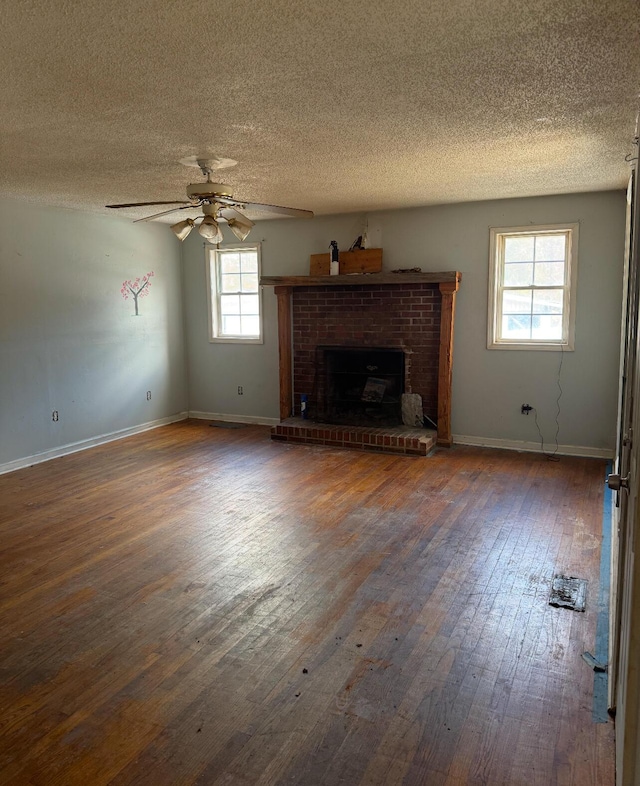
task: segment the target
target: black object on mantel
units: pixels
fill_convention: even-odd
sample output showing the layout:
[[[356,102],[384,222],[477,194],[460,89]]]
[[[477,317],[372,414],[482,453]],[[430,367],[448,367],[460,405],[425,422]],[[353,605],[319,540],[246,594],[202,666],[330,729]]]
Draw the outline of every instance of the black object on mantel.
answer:
[[[339,270],[339,251],[337,241],[333,240],[330,243],[330,275],[338,275],[340,271]]]

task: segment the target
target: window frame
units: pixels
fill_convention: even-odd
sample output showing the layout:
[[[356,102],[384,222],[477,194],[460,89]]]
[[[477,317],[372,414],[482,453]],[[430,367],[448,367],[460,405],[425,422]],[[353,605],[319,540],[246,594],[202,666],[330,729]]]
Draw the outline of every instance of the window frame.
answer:
[[[490,227],[487,348],[505,350],[574,351],[578,252],[579,222],[570,223],[505,227]],[[502,300],[504,269],[504,237],[517,235],[533,236],[566,233],[568,237],[566,248],[566,274],[565,278],[563,304],[562,338],[558,340],[530,339],[512,339],[502,338],[500,334],[502,319]],[[555,289],[559,287],[542,286],[538,289]],[[518,289],[537,289],[533,285],[528,287],[522,286]]]
[[[210,343],[244,344],[264,344],[263,310],[262,303],[262,288],[258,284],[258,316],[260,332],[257,337],[231,336],[219,335],[221,321],[220,306],[221,284],[220,280],[221,270],[220,260],[221,254],[237,251],[255,250],[257,254],[257,269],[258,281],[261,276],[261,243],[243,243],[220,247],[205,243],[208,304],[208,326]]]

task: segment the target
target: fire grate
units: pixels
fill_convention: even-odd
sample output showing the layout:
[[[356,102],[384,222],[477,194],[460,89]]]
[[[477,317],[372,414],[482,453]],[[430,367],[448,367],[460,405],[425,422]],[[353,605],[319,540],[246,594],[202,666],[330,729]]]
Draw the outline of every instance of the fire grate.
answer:
[[[565,576],[561,574],[556,574],[553,579],[549,605],[568,608],[577,611],[584,612],[586,604],[587,580],[574,577]]]

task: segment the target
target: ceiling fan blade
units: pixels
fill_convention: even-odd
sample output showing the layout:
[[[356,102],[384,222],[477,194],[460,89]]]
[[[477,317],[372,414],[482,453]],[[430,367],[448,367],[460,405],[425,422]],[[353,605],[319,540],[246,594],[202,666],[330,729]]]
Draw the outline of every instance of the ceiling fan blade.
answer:
[[[201,205],[189,203],[180,207],[172,208],[168,210],[157,213],[143,218],[135,220],[133,223],[143,222],[148,221],[161,216],[174,212],[181,210],[190,209],[197,209]]]
[[[173,200],[169,201],[160,201],[150,202],[132,203],[120,204],[106,205],[105,207],[114,209],[147,206],[177,204],[187,204],[186,200]]]
[[[247,209],[270,213],[278,213],[287,216],[305,218],[314,218],[314,213],[310,210],[258,203],[251,203],[247,202],[246,205]]]
[[[242,213],[236,209],[232,207],[222,207],[219,211],[220,217],[226,221],[230,219],[234,219],[246,220],[246,216]]]
[[[237,206],[244,206],[246,209],[275,214],[279,214],[296,217],[312,218],[314,215],[312,211],[275,205],[249,202],[235,197],[231,198],[222,196],[216,196],[216,201],[222,205]]]

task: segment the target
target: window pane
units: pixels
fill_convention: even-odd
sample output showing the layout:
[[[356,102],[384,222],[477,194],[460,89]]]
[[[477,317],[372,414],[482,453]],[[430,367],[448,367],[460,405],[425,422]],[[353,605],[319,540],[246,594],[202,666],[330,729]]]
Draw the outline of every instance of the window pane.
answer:
[[[505,239],[505,262],[518,262],[533,261],[534,257],[534,236],[507,236]]]
[[[532,338],[540,340],[562,340],[562,317],[559,315],[552,315],[537,315],[532,318]]]
[[[222,331],[223,335],[241,335],[241,318],[238,316],[223,316],[222,320],[223,322]]]
[[[563,308],[563,290],[535,290],[533,296],[533,314],[562,314]]]
[[[532,290],[505,290],[503,294],[503,306],[502,310],[504,314],[523,314],[531,311],[532,295]]]
[[[504,279],[504,286],[529,286],[533,284],[533,263],[511,263],[505,264]]]
[[[243,268],[242,281],[242,286],[241,288],[243,292],[258,292],[258,284],[259,282],[257,273],[253,273],[245,274]]]
[[[240,295],[221,295],[220,299],[221,309],[221,314],[225,315],[240,314]]]
[[[259,312],[259,299],[258,295],[240,295],[240,313],[244,315],[257,315]]]
[[[242,260],[242,273],[257,273],[258,269],[257,254],[256,252],[244,252],[241,254]]]
[[[502,333],[501,338],[506,339],[529,339],[531,334],[531,315],[508,315],[504,314],[502,320]]]
[[[259,324],[259,316],[242,316],[242,334],[246,336],[259,336],[260,331]]]
[[[565,234],[559,235],[540,235],[535,238],[535,257],[536,261],[556,261],[565,259]]]
[[[538,286],[564,286],[565,282],[565,263],[561,261],[559,262],[536,262],[535,267],[534,283]]]
[[[238,253],[228,252],[220,254],[221,262],[221,271],[223,275],[225,274],[236,273],[240,272],[240,256]]]
[[[240,289],[240,274],[223,274],[221,277],[221,286],[222,292],[238,292]]]
[[[573,230],[571,224],[549,228],[532,226],[500,230],[491,229],[492,250],[496,253],[491,265],[492,277],[490,284],[490,323],[489,348],[499,348],[501,341],[525,348],[534,348],[542,344],[557,345],[573,333],[573,294],[570,290],[569,253]]]
[[[259,249],[255,246],[234,247],[212,250],[207,254],[210,263],[212,300],[211,307],[214,311],[212,323],[213,329],[212,342],[217,339],[244,340],[259,340],[262,333],[262,319],[260,314],[261,296],[259,281]]]

